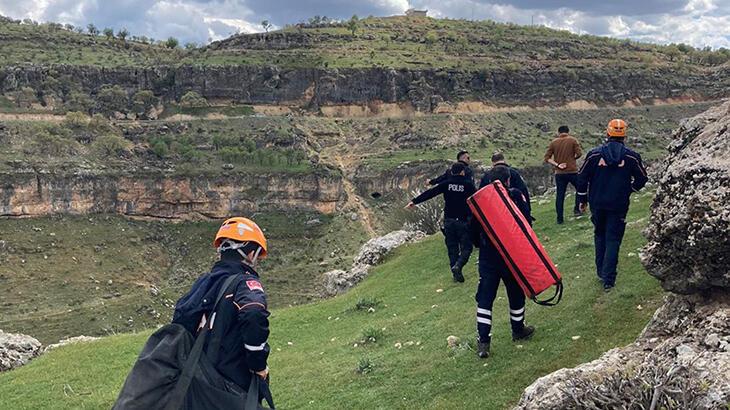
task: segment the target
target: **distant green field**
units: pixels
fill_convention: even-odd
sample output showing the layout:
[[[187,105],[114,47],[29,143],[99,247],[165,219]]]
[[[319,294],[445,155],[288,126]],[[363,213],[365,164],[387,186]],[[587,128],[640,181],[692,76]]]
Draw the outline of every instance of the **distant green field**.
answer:
[[[535,379],[561,367],[572,366],[596,358],[609,349],[631,343],[661,303],[662,292],[657,282],[645,272],[636,254],[645,242],[640,233],[647,223],[652,193],[636,195],[628,219],[629,223],[620,258],[617,287],[610,293],[604,293],[595,277],[591,225],[587,217],[568,220],[564,226],[555,226],[551,199],[536,199],[536,232],[564,276],[565,298],[556,308],[541,307],[528,302],[526,321],[538,328],[533,340],[513,344],[509,336],[508,309],[503,290],[494,305],[495,321],[492,357],[484,361],[475,356],[474,296],[477,280],[473,262],[466,269],[466,284],[452,283],[440,234],[397,250],[363,282],[343,296],[307,305],[273,310],[271,345],[272,390],[280,408],[334,409],[347,408],[457,409],[468,408],[501,409],[515,404],[522,390]],[[109,408],[150,331],[114,336],[98,342],[65,347],[42,356],[17,371],[0,374],[0,409],[38,409]],[[461,347],[452,352],[446,345],[448,335],[460,336]],[[357,304],[375,304],[375,313],[357,309]],[[363,344],[363,337],[374,335],[377,341]]]

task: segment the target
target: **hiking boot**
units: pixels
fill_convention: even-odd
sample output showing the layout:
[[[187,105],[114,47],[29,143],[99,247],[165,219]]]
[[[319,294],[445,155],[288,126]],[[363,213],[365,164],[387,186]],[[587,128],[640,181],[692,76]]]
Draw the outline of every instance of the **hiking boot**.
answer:
[[[558,225],[562,225],[564,222],[562,219],[558,219],[557,222]]]
[[[574,211],[574,217],[578,218],[579,217],[583,216],[583,212],[579,211]]]
[[[490,354],[490,343],[488,342],[482,343],[484,342],[477,341],[477,348],[478,346],[477,353],[478,357],[483,358],[488,358]]]
[[[524,340],[529,339],[532,335],[536,329],[532,326],[524,326],[520,331],[516,332],[512,331],[512,337],[513,341]]]
[[[611,291],[611,290],[614,286],[613,284],[605,283],[604,281],[603,286],[603,291],[607,293]]]
[[[453,280],[456,282],[462,283],[465,281],[464,277],[462,273],[462,268],[457,264],[450,268],[453,275]]]

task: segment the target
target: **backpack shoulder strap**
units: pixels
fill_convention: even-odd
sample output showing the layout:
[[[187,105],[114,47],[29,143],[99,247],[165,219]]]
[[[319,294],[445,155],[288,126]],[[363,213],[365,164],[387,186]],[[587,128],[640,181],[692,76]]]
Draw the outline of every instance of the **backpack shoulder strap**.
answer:
[[[205,341],[209,332],[209,326],[204,326],[202,331],[197,336],[195,342],[185,362],[181,373],[168,402],[165,407],[165,410],[177,410],[181,408],[194,375],[200,358]],[[235,279],[236,275],[230,275],[225,281],[221,287],[217,297],[212,311],[216,310],[219,303],[224,296],[227,290]]]

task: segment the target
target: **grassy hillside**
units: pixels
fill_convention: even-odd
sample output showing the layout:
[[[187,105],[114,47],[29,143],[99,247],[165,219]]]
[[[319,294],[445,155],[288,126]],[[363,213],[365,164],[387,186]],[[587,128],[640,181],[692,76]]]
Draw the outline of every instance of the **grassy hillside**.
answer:
[[[442,239],[439,235],[398,250],[382,265],[376,268],[365,282],[341,297],[303,306],[275,309],[272,314],[271,361],[274,394],[280,408],[479,408],[500,409],[515,403],[524,387],[542,375],[598,357],[603,351],[632,342],[660,302],[661,291],[657,283],[644,272],[636,253],[644,242],[640,234],[648,218],[651,193],[636,196],[628,217],[629,224],[620,259],[618,285],[610,294],[603,293],[594,275],[591,225],[587,218],[572,219],[560,227],[554,225],[551,201],[541,200],[536,203],[537,233],[562,272],[566,286],[564,300],[555,308],[527,305],[527,321],[539,329],[532,340],[517,344],[510,341],[505,295],[502,289],[494,306],[495,322],[492,358],[485,361],[475,357],[474,294],[477,280],[473,263],[466,269],[466,284],[453,284],[450,278]],[[94,343],[65,347],[43,356],[21,369],[0,375],[0,409],[60,408],[109,408],[149,331],[137,334],[116,335]],[[461,337],[462,346],[452,352],[446,345],[448,335]],[[374,313],[357,307],[374,305]],[[376,341],[362,343],[371,336]]]
[[[722,64],[730,59],[730,53],[695,50],[690,46],[670,47],[592,36],[582,36],[543,27],[533,27],[484,21],[476,21],[405,17],[371,18],[356,21],[353,32],[345,23],[318,22],[314,24],[290,26],[282,30],[265,34],[236,36],[200,49],[185,50],[168,48],[153,39],[135,37],[133,33],[124,39],[76,32],[57,24],[28,24],[0,18],[0,66],[35,64],[91,65],[109,67],[191,64],[202,65],[273,65],[285,67],[386,67],[415,69],[436,68],[484,69],[497,67],[517,70],[523,62],[535,65],[550,65],[557,61],[571,61],[566,70],[598,65],[647,68],[671,65],[677,70]]]
[[[544,151],[560,125],[567,124],[586,150],[603,142],[606,121],[615,117],[627,119],[630,129],[629,144],[638,149],[646,160],[660,159],[678,119],[691,117],[707,109],[711,102],[634,108],[577,110],[537,110],[520,112],[469,114],[451,114],[398,118],[255,117],[208,119],[194,119],[187,121],[108,121],[97,115],[91,118],[76,112],[67,114],[61,122],[35,121],[6,121],[0,124],[0,172],[12,172],[19,168],[47,169],[64,172],[77,169],[103,174],[136,171],[142,174],[161,171],[170,174],[196,175],[229,172],[290,173],[334,173],[331,169],[313,164],[320,158],[328,165],[336,165],[335,157],[349,157],[353,168],[362,165],[374,171],[392,170],[407,161],[451,159],[456,151],[468,148],[474,159],[486,163],[494,150],[504,150],[513,166],[524,167],[541,165]],[[224,171],[223,164],[234,164],[235,171]]]
[[[253,35],[240,35],[215,43],[203,49],[203,53],[211,64],[264,64],[268,62],[290,67],[368,67],[375,66],[416,69],[431,68],[476,69],[500,67],[517,70],[522,62],[534,66],[551,65],[558,61],[569,61],[567,70],[596,65],[620,66],[625,68],[671,65],[679,68],[678,62],[700,66],[701,58],[685,46],[678,54],[676,48],[587,35],[579,35],[538,26],[533,27],[484,21],[400,17],[378,18],[371,17],[357,21],[352,27],[346,24],[321,22],[310,25],[296,25],[272,33]],[[729,53],[713,53],[711,58],[704,57],[703,63],[721,64],[730,58]]]
[[[177,223],[153,221],[136,221],[109,215],[59,216],[29,219],[0,220],[0,286],[3,296],[0,306],[0,329],[32,335],[47,344],[75,335],[105,335],[122,332],[138,331],[168,321],[171,314],[170,308],[196,277],[211,267],[215,257],[211,242],[219,221]],[[261,266],[267,273],[267,286],[272,294],[270,300],[273,306],[284,306],[306,302],[319,297],[319,274],[328,269],[347,268],[364,237],[360,224],[345,217],[331,217],[312,213],[291,212],[258,214],[254,217],[267,232],[271,253]],[[313,219],[320,220],[318,224],[306,224]],[[308,288],[302,288],[301,283],[313,284]]]

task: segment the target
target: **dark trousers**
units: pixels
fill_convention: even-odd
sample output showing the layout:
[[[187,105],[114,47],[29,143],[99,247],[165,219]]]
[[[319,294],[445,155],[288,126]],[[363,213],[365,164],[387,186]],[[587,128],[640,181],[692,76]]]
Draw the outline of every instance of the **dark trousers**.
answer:
[[[510,313],[510,321],[513,333],[521,331],[524,326],[525,308],[525,296],[522,290],[502,260],[496,263],[486,258],[480,258],[479,265],[479,272],[480,278],[476,295],[477,309],[477,329],[480,341],[486,343],[491,342],[492,314],[493,303],[496,297],[500,281],[504,282],[506,289],[508,298]]]
[[[611,286],[615,284],[620,246],[624,235],[626,224],[625,219],[627,211],[614,211],[595,209],[591,209],[592,214],[591,219],[594,225],[595,260],[598,277],[606,284]]]
[[[557,221],[563,221],[564,213],[564,202],[568,184],[572,184],[575,189],[577,189],[577,173],[570,173],[568,174],[555,174],[556,191],[556,205]],[[576,196],[573,211],[575,213],[579,212],[579,202],[577,194]]]
[[[444,228],[445,242],[451,267],[455,266],[462,267],[466,265],[472,252],[473,246],[470,235],[469,227],[467,222],[461,220],[448,218],[444,220]]]

